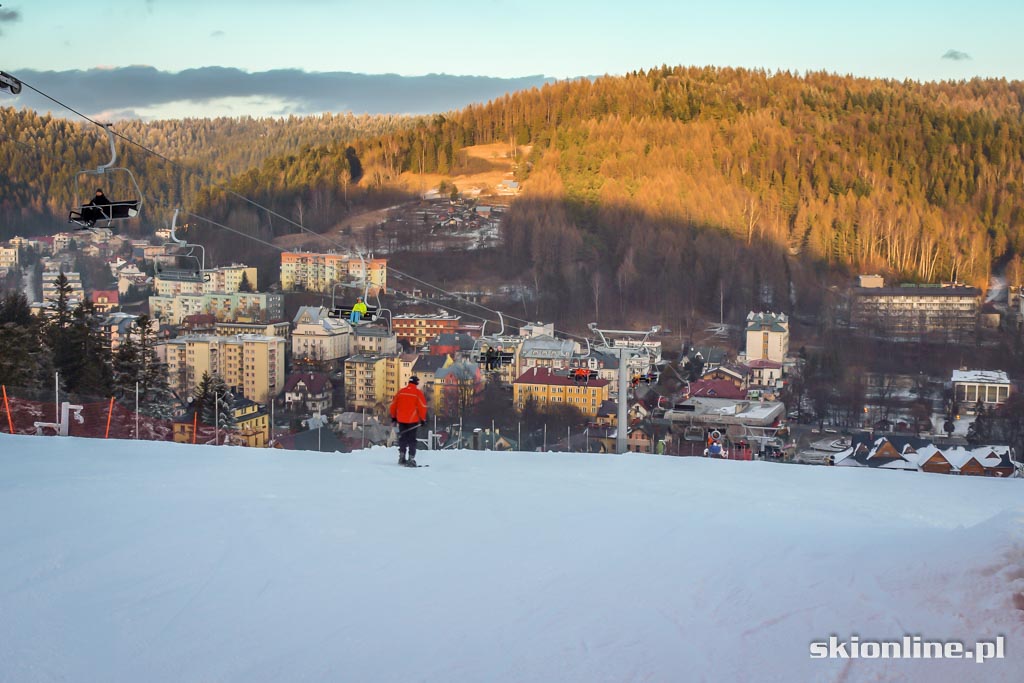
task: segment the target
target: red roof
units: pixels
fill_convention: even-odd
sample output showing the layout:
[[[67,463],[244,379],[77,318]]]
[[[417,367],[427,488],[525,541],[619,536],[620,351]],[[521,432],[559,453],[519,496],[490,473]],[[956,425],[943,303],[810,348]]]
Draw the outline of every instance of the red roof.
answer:
[[[186,316],[183,320],[183,324],[187,326],[209,325],[213,325],[217,322],[217,318],[211,314],[193,314]]]
[[[695,382],[690,383],[690,397],[720,398],[731,399],[742,399],[746,398],[746,392],[736,387],[731,381],[725,380],[700,380]]]
[[[747,366],[752,369],[781,369],[784,364],[767,359],[756,359],[751,361],[747,362]]]
[[[609,384],[608,380],[600,379],[591,379],[584,383],[575,381],[566,375],[564,371],[555,371],[549,368],[535,367],[527,370],[515,380],[515,383],[527,384],[539,384],[548,385],[571,386],[603,387]]]
[[[93,290],[92,295],[92,300],[95,302],[102,298],[106,299],[108,303],[119,303],[119,294],[118,290]]]

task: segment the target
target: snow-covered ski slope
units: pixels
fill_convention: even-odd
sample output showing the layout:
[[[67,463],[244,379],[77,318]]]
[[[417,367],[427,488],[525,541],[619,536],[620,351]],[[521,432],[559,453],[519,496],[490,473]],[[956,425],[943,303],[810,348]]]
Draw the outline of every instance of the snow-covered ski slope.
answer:
[[[450,452],[419,454],[432,467],[416,472],[396,466],[394,451],[375,449],[352,454],[326,454],[0,435],[0,681],[323,681],[544,682],[652,681],[1024,681],[1024,481],[666,457]],[[972,642],[1006,635],[1006,659],[980,664],[964,661],[813,660],[808,643],[831,636],[890,639],[909,635]]]

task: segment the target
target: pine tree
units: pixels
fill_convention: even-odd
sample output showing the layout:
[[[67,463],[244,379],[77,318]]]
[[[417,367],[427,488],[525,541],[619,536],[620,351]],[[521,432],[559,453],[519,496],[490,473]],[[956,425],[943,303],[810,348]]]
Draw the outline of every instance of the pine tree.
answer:
[[[248,278],[247,273],[243,271],[238,291],[244,293],[250,293],[254,291],[253,286],[250,282]]]

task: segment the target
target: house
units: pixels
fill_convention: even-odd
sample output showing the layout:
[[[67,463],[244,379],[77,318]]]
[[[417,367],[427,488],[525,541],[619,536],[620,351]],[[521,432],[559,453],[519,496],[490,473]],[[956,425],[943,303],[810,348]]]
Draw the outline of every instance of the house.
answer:
[[[726,381],[731,383],[738,389],[745,390],[749,384],[750,370],[746,365],[738,364],[726,364],[707,369],[701,374],[701,380],[720,381]]]
[[[458,447],[471,450],[498,451],[514,451],[518,449],[518,443],[515,439],[501,433],[500,429],[495,428],[494,432],[489,428],[476,428],[472,432],[463,434]]]
[[[234,428],[217,430],[197,419],[195,409],[191,409],[174,420],[172,438],[176,443],[191,443],[195,440],[202,443],[230,444],[256,448],[265,448],[269,441],[269,415],[266,407],[243,397],[235,396],[231,410],[234,421]],[[194,426],[200,427],[198,438],[194,434]]]
[[[445,332],[440,334],[429,343],[429,351],[430,355],[440,356],[449,355],[455,356],[461,353],[467,353],[473,350],[476,340],[472,337],[466,334]]]
[[[332,395],[333,385],[326,374],[310,372],[288,374],[285,380],[284,391],[286,408],[294,412],[309,414],[322,413],[329,411],[332,405]]]
[[[951,379],[955,400],[961,405],[961,409],[969,413],[973,413],[975,407],[979,402],[989,408],[1001,405],[1006,402],[1011,390],[1011,384],[1006,372],[999,370],[954,370]]]
[[[432,398],[432,409],[435,414],[446,415],[453,418],[461,416],[466,408],[477,403],[484,386],[483,376],[478,365],[474,362],[467,360],[461,360],[435,371]]]
[[[887,436],[874,439],[866,432],[854,436],[849,447],[835,454],[831,463],[837,466],[850,466],[972,476],[1008,477],[1014,475],[1018,468],[1012,457],[1011,449],[1006,446],[984,446],[969,448],[957,446],[939,447],[924,439],[906,436]]]
[[[594,424],[600,426],[615,427],[617,423],[617,402],[611,399],[602,401],[595,416]]]
[[[523,342],[520,348],[517,370],[520,374],[531,368],[569,369],[576,347],[575,342],[568,340],[562,340],[546,334],[527,338]]]
[[[93,290],[91,294],[92,301],[97,312],[105,313],[113,311],[119,307],[119,292],[116,290]]]
[[[436,373],[440,370],[449,366],[455,362],[451,355],[430,355],[428,356],[419,356],[412,368],[412,372],[420,378],[420,387],[426,396],[429,406],[434,404],[433,397]]]
[[[729,399],[740,400],[746,398],[746,390],[737,387],[735,383],[726,379],[703,379],[689,384],[689,397],[698,398],[696,397]]]
[[[755,359],[747,361],[746,365],[749,369],[749,384],[753,386],[762,387],[770,387],[775,388],[779,386],[784,372],[783,363],[766,359]]]

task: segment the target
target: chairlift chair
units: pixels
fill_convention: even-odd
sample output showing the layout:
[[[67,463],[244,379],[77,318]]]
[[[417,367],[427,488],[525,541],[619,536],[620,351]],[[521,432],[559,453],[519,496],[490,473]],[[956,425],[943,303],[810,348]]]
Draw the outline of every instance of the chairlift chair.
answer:
[[[170,237],[171,241],[164,244],[165,253],[154,257],[154,267],[157,274],[180,277],[189,276],[201,278],[205,269],[205,250],[203,246],[198,244],[191,244],[186,240],[177,237],[177,221],[179,214],[179,209],[175,209],[172,221]]]
[[[513,364],[515,353],[504,349],[504,343],[502,339],[505,329],[502,312],[497,312],[499,319],[500,328],[497,334],[487,336],[484,332],[488,321],[484,320],[480,338],[476,339],[471,354],[472,359],[477,363],[483,365],[490,370]],[[494,352],[490,359],[488,359],[488,352]]]
[[[376,321],[380,313],[385,310],[380,306],[379,289],[375,295],[377,305],[368,304],[369,294],[369,270],[366,261],[360,251],[356,252],[363,264],[363,280],[362,284],[363,292],[362,299],[367,308],[367,310],[356,325]],[[343,306],[336,303],[336,292],[338,287],[348,287],[353,285],[335,282],[332,288],[332,294],[331,307],[328,312],[328,317],[334,319],[342,319],[349,322],[354,305]]]
[[[96,168],[79,171],[75,177],[75,197],[78,208],[70,210],[68,221],[77,225],[82,229],[90,229],[105,221],[105,227],[111,227],[114,221],[137,218],[141,212],[142,194],[134,175],[127,168],[114,166],[118,158],[111,124],[102,124],[107,133],[111,156],[109,162]],[[116,177],[122,177],[128,181],[136,199],[109,200],[110,204],[101,204],[97,205],[84,201],[85,188],[94,186],[98,183],[85,183],[96,176],[100,180]]]

